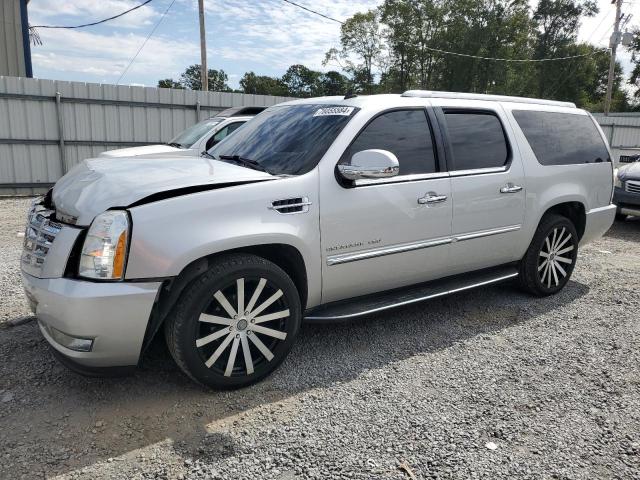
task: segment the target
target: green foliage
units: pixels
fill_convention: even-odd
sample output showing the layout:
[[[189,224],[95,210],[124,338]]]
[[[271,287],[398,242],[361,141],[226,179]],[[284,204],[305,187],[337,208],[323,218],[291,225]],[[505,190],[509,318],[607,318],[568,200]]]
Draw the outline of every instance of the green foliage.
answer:
[[[287,96],[288,94],[287,88],[281,80],[277,78],[266,76],[257,75],[253,71],[249,72],[246,72],[239,82],[242,92],[246,93],[255,94],[281,96]]]
[[[166,78],[168,79],[163,79],[158,81],[158,88],[163,88],[184,89],[184,87],[178,82],[177,82],[170,78]]]
[[[158,81],[158,87],[163,88],[173,88],[180,89],[201,90],[202,88],[200,73],[201,68],[199,64],[195,64],[188,67],[181,75],[179,82],[169,78]],[[208,90],[213,91],[226,92],[231,90],[228,84],[228,75],[222,70],[208,69]]]
[[[640,28],[633,31],[633,41],[629,48],[632,54],[631,60],[634,66],[631,75],[629,79],[629,83],[634,90],[634,97],[636,104],[636,108],[640,111]]]

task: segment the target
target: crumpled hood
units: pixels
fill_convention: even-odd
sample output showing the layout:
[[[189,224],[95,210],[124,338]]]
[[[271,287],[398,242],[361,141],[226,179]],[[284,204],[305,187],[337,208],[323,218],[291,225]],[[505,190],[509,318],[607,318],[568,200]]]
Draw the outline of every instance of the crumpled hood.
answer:
[[[629,179],[640,180],[640,162],[637,162],[626,165],[618,167],[618,175],[621,180],[624,181]]]
[[[99,157],[128,157],[153,154],[177,152],[181,151],[182,149],[165,144],[156,144],[152,145],[148,145],[136,147],[108,150],[99,154]]]
[[[220,185],[267,180],[277,178],[270,174],[223,162],[201,157],[148,157],[110,158],[104,157],[85,160],[73,168],[58,181],[53,188],[52,199],[56,209],[63,218],[74,217],[77,225],[89,225],[95,216],[112,207],[126,207],[153,194],[192,187],[214,187]]]

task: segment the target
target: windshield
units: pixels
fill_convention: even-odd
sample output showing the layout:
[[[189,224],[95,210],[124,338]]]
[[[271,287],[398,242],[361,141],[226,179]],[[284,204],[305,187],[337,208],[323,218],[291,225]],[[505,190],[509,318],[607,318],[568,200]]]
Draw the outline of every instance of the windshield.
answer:
[[[301,175],[313,169],[341,131],[358,109],[354,107],[338,106],[323,104],[300,104],[271,107],[260,114],[211,149],[209,153],[216,158],[226,160],[232,157],[257,164],[262,169],[274,175]]]
[[[210,131],[214,126],[220,123],[223,120],[219,118],[211,118],[198,123],[188,128],[179,134],[167,144],[177,146],[181,148],[189,148],[204,135]]]

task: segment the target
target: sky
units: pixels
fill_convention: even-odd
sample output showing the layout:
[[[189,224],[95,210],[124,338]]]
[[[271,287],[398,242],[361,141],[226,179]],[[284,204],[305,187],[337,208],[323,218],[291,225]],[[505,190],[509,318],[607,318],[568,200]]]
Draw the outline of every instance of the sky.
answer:
[[[156,86],[158,79],[169,78],[177,79],[187,66],[200,62],[197,0],[175,0],[169,11],[131,65],[127,67],[173,0],[153,0],[151,3],[123,17],[98,26],[72,30],[64,29],[37,29],[44,45],[31,47],[34,76],[40,78],[131,85]],[[300,63],[314,69],[325,71],[332,67],[322,67],[325,52],[339,43],[339,24],[311,14],[281,0],[205,0],[208,68],[222,69],[228,74],[230,86],[237,88],[241,76],[249,70],[262,75],[281,76],[290,65]],[[143,0],[31,0],[29,4],[29,21],[31,25],[75,25],[103,19],[140,4]],[[616,10],[609,0],[597,0],[601,11],[595,18],[584,19],[579,35],[580,39],[606,48]],[[357,12],[376,7],[383,0],[296,0],[296,2],[342,21]],[[631,71],[630,53],[619,47],[619,57],[627,74]],[[640,0],[630,0],[624,3],[624,11],[629,13],[640,6]],[[639,25],[639,17],[631,19],[630,25]]]

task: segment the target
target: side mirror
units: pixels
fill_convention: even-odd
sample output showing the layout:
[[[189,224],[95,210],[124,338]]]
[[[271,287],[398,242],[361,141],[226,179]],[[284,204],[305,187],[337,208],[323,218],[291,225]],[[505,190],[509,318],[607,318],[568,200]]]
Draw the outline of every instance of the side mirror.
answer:
[[[377,149],[370,149],[355,153],[352,157],[350,164],[338,164],[338,170],[341,176],[348,180],[389,178],[398,175],[399,171],[399,163],[397,157],[389,151]]]

